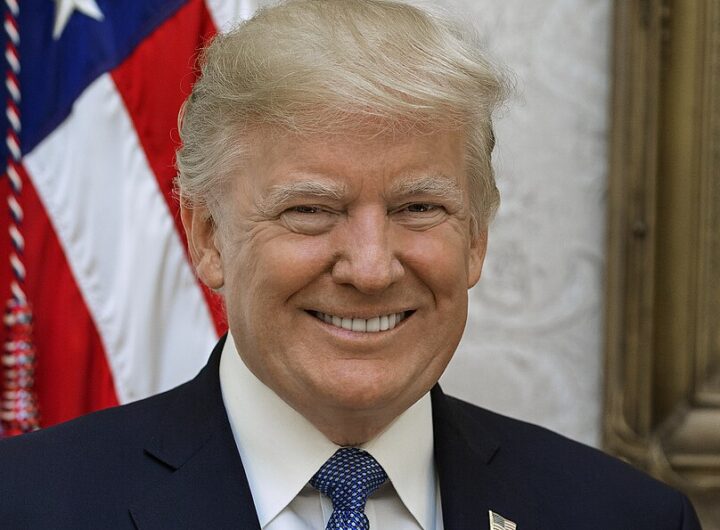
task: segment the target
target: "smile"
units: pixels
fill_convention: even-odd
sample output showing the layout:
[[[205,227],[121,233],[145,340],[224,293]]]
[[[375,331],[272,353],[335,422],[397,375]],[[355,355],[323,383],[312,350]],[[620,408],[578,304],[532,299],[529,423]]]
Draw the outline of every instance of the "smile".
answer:
[[[411,313],[406,311],[373,317],[368,319],[358,318],[345,318],[327,314],[317,311],[310,311],[310,314],[330,325],[347,330],[357,332],[375,333],[376,332],[392,330]]]

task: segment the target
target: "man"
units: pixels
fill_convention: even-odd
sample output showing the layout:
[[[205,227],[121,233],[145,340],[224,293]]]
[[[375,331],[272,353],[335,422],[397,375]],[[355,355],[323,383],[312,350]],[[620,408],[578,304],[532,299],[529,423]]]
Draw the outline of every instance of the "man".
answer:
[[[494,145],[490,116],[503,95],[504,82],[467,35],[450,23],[403,4],[380,0],[292,0],[261,12],[230,34],[217,38],[203,56],[202,75],[183,109],[178,164],[182,217],[198,278],[225,297],[230,332],[216,347],[206,368],[192,381],[165,394],[4,443],[0,460],[0,519],[7,528],[80,528],[447,529],[699,529],[692,507],[682,495],[615,460],[538,427],[511,420],[447,397],[436,385],[459,341],[466,321],[467,292],[480,278],[487,241],[487,226],[499,201],[489,157]]]

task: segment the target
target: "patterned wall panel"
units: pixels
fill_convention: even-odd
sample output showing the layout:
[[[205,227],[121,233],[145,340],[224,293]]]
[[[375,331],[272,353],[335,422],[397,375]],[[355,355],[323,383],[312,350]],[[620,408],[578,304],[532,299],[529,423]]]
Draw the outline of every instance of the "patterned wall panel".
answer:
[[[445,0],[446,7],[473,20],[494,56],[507,65],[516,76],[517,92],[497,121],[498,150],[496,168],[503,203],[490,232],[488,255],[482,280],[471,292],[471,306],[466,333],[457,353],[442,381],[447,392],[512,416],[539,423],[586,443],[599,444],[601,402],[603,282],[604,261],[611,6],[608,0],[504,0]]]

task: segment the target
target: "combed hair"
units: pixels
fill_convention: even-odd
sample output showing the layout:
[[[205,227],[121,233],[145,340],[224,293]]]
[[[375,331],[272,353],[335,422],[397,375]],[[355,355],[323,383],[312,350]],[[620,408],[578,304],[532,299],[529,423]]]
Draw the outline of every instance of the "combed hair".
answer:
[[[182,200],[191,205],[206,204],[221,185],[239,172],[251,132],[267,126],[300,135],[332,134],[342,130],[380,134],[388,132],[426,132],[444,130],[461,130],[466,134],[471,210],[475,227],[488,223],[500,202],[490,158],[494,145],[492,114],[504,98],[507,89],[506,76],[484,56],[474,33],[447,19],[398,1],[386,0],[288,0],[260,11],[231,31],[216,37],[200,56],[200,75],[180,113],[179,124],[182,146],[177,150],[178,186]]]

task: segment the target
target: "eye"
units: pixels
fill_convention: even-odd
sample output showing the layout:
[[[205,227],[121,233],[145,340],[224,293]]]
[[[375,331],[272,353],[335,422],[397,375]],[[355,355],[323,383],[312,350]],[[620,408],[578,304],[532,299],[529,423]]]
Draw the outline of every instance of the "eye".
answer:
[[[315,214],[321,212],[320,208],[316,206],[300,205],[289,209],[288,211],[293,213],[304,214]]]
[[[433,227],[439,224],[448,218],[448,211],[443,205],[432,203],[416,202],[418,203],[408,203],[394,210],[393,217],[397,222],[410,229],[415,230],[425,230]]]
[[[322,206],[308,205],[298,205],[286,209],[280,216],[281,222],[293,232],[310,235],[316,235],[330,230],[334,225],[337,219],[336,213]]]
[[[433,204],[427,203],[414,203],[406,206],[406,210],[411,213],[429,213],[434,212],[440,208],[439,206]]]

